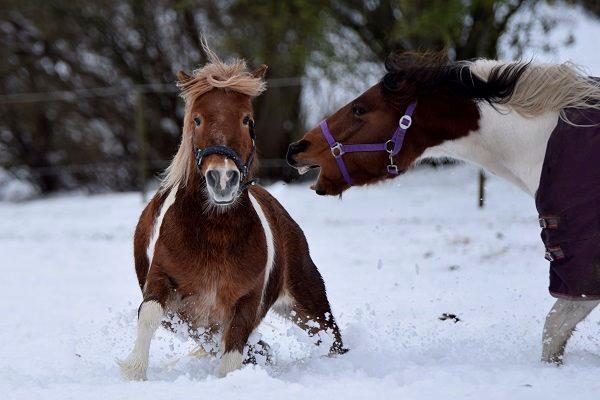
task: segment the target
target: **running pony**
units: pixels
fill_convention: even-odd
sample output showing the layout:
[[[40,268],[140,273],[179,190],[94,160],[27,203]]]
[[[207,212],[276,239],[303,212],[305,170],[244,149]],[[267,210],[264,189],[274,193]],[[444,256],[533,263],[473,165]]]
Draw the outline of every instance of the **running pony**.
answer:
[[[263,65],[253,72],[247,71],[245,62],[240,60],[225,64],[206,46],[206,52],[210,62],[190,76],[180,71],[178,78],[185,104],[182,140],[177,153],[167,170],[159,190],[143,211],[136,229],[134,241],[135,268],[143,297],[138,313],[137,336],[133,350],[125,360],[119,362],[123,376],[131,380],[146,380],[150,342],[161,321],[169,325],[178,318],[188,324],[190,335],[199,340],[212,342],[216,333],[222,334],[218,375],[223,376],[241,366],[247,357],[244,353],[248,338],[270,309],[291,319],[320,343],[326,331],[332,335],[330,354],[343,353],[342,339],[330,309],[323,281],[309,254],[307,242],[302,231],[280,204],[263,188],[252,185],[252,168],[255,155],[255,131],[251,99],[265,91],[264,75],[268,66]]]
[[[320,195],[338,195],[354,185],[364,185],[396,177],[420,160],[427,158],[449,157],[472,162],[514,183],[535,198],[547,257],[550,263],[550,292],[557,300],[546,319],[543,336],[543,361],[560,363],[568,340],[575,327],[600,303],[600,173],[600,81],[582,74],[570,64],[551,65],[485,60],[451,62],[440,55],[406,53],[390,56],[386,62],[387,72],[381,81],[327,118],[288,148],[288,162],[302,173],[313,167],[320,167],[320,175],[312,188]]]

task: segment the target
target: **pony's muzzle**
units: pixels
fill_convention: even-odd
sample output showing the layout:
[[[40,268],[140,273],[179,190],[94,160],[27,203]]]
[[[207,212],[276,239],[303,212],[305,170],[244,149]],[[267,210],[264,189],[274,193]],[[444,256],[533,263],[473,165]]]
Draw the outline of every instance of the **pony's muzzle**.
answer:
[[[229,204],[233,202],[237,196],[240,185],[240,173],[237,168],[232,168],[225,166],[220,166],[207,169],[205,175],[206,184],[209,196],[214,203],[219,204]]]
[[[308,141],[303,139],[303,140],[298,141],[290,144],[287,151],[286,158],[288,165],[296,168],[301,175],[309,171],[311,169],[319,167],[312,163],[302,160],[302,156],[305,151],[309,148],[310,144]]]
[[[286,159],[288,164],[293,167],[297,167],[298,163],[296,156],[300,153],[304,152],[308,148],[309,144],[306,140],[300,140],[289,145],[288,150],[286,155]]]

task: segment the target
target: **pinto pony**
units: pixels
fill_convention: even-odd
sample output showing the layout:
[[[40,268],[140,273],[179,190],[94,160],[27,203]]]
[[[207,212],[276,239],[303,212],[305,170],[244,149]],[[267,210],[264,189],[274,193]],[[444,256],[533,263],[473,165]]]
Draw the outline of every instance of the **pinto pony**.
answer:
[[[250,335],[270,309],[291,319],[312,336],[328,331],[333,337],[330,354],[344,352],[340,334],[330,309],[323,281],[309,254],[307,242],[302,231],[281,205],[263,188],[251,185],[255,143],[252,98],[261,94],[265,89],[264,75],[267,68],[264,64],[253,72],[247,71],[244,61],[224,63],[211,51],[205,48],[210,62],[190,76],[181,71],[178,76],[185,104],[185,111],[182,140],[177,153],[167,170],[160,189],[142,212],[134,237],[135,268],[143,297],[138,313],[137,336],[133,350],[125,360],[119,362],[123,376],[131,380],[146,380],[150,342],[157,328],[166,317],[177,317],[186,322],[194,339],[212,342],[214,333],[222,333],[218,375],[223,376],[241,366],[245,359],[244,348]]]
[[[365,185],[396,177],[420,160],[427,158],[453,158],[472,162],[510,181],[536,198],[543,238],[551,265],[550,292],[558,299],[548,315],[544,328],[542,360],[561,363],[566,344],[577,324],[600,303],[600,247],[597,243],[600,231],[597,214],[600,201],[600,103],[600,81],[582,74],[570,64],[551,65],[485,60],[454,62],[435,54],[402,53],[390,56],[386,62],[387,72],[381,81],[328,117],[299,141],[289,145],[287,161],[302,173],[313,167],[320,167],[319,180],[311,187],[320,195],[338,195],[354,185]]]

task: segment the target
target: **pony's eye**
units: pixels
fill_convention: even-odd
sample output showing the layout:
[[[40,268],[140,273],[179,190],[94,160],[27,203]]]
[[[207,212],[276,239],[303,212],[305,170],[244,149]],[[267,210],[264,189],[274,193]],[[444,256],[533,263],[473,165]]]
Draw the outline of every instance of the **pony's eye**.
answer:
[[[363,107],[357,106],[353,106],[351,109],[352,114],[355,116],[359,117],[365,114],[366,112],[366,111]]]
[[[250,116],[246,116],[242,119],[244,120],[242,121],[244,125],[248,125],[250,121]]]
[[[201,124],[201,118],[199,117],[195,117],[194,120],[195,125],[198,126]]]

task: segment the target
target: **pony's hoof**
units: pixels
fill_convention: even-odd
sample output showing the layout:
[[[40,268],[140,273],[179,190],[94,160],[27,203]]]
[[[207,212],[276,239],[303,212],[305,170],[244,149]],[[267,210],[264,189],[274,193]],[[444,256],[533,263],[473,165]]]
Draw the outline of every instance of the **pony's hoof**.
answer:
[[[329,356],[335,356],[344,354],[348,352],[349,350],[348,348],[344,348],[341,344],[334,344],[331,348],[330,347]]]
[[[244,357],[242,353],[238,351],[232,351],[224,353],[221,360],[217,374],[219,378],[223,378],[230,373],[241,368],[243,364]]]
[[[131,381],[143,381],[147,380],[146,373],[147,365],[142,362],[134,360],[129,358],[125,360],[115,359],[116,363],[119,365],[122,377],[126,380]]]
[[[273,363],[271,346],[263,340],[259,340],[256,345],[249,345],[245,360],[243,362],[244,365],[250,364],[255,365],[259,364],[257,358],[264,360],[265,365],[272,365]]]
[[[542,360],[541,361],[546,364],[558,366],[562,366],[563,364],[563,355],[561,354],[554,354],[552,355],[546,356],[542,356]]]
[[[199,346],[197,349],[189,353],[189,356],[194,357],[199,359],[214,355],[205,350],[202,346]]]

